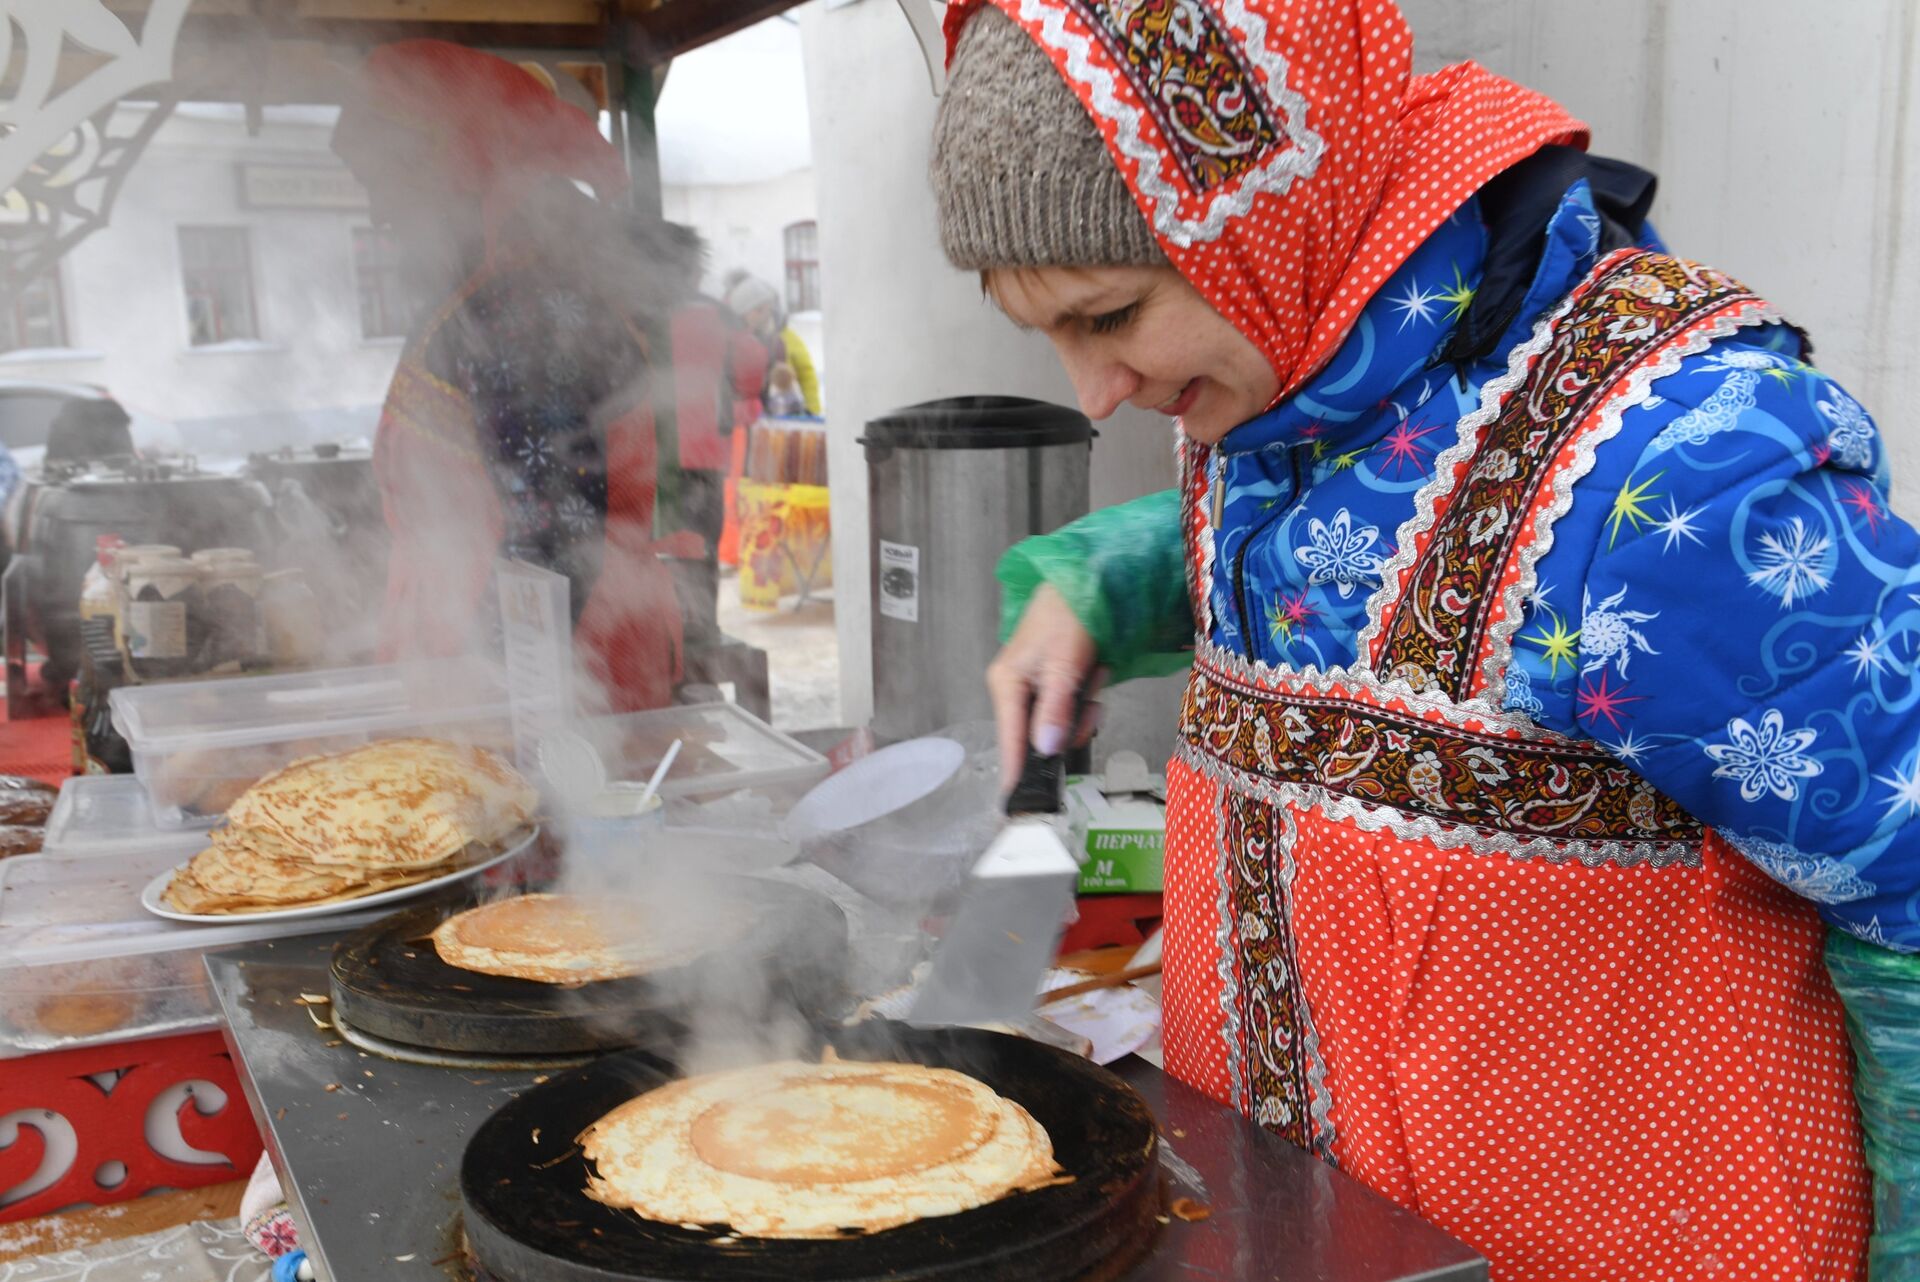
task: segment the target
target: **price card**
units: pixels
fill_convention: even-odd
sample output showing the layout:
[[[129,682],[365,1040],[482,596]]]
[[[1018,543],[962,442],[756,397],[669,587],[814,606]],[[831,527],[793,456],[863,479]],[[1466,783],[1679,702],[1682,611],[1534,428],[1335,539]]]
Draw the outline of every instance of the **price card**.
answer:
[[[520,561],[502,559],[495,563],[508,686],[518,766],[531,778],[539,777],[535,751],[542,738],[567,726],[573,707],[571,687],[572,657],[570,586],[566,576]]]

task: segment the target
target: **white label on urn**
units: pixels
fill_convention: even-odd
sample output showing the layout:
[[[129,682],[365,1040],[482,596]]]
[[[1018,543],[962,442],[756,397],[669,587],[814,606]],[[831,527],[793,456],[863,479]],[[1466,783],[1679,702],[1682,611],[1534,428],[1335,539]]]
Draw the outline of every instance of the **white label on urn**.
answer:
[[[883,616],[917,623],[919,617],[920,571],[920,551],[917,547],[897,544],[882,540],[879,544],[880,561],[879,608]]]

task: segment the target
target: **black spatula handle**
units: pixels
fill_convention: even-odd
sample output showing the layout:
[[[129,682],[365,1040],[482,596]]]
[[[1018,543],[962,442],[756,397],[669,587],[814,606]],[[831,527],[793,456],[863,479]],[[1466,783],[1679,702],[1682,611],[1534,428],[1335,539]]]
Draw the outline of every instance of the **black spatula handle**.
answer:
[[[1030,734],[1020,775],[1006,802],[1005,811],[1008,815],[1050,815],[1062,813],[1065,808],[1066,753],[1047,756],[1033,747]],[[1088,701],[1088,689],[1084,685],[1076,691],[1068,735],[1069,743],[1078,734]]]

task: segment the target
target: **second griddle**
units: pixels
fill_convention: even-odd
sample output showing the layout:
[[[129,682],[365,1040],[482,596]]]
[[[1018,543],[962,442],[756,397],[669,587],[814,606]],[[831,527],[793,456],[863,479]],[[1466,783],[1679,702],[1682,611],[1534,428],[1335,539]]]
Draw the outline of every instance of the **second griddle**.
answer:
[[[479,902],[469,895],[438,899],[402,912],[341,939],[333,950],[330,987],[334,1013],[352,1027],[382,1039],[415,1047],[493,1055],[550,1055],[638,1046],[665,1049],[677,1043],[685,1028],[689,1004],[705,995],[736,1003],[765,999],[772,1006],[827,1016],[844,1000],[847,928],[843,914],[828,898],[800,887],[750,876],[714,879],[755,923],[747,937],[676,968],[644,976],[568,987],[459,969],[442,961],[428,936],[441,921]]]

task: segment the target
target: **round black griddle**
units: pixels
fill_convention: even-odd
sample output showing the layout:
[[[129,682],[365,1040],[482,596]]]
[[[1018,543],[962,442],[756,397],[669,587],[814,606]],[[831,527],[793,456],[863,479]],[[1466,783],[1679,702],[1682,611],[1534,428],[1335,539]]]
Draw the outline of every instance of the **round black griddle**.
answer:
[[[427,902],[340,939],[332,953],[330,989],[334,1016],[352,1028],[384,1041],[439,1050],[501,1056],[565,1054],[639,1046],[668,1052],[684,1032],[688,1008],[709,1001],[733,1010],[755,1002],[808,1014],[828,1013],[844,1000],[847,932],[843,913],[828,898],[797,886],[750,877],[726,877],[713,882],[756,923],[747,937],[678,968],[629,979],[603,981],[568,987],[453,968],[441,960],[428,936],[440,922],[478,902],[469,894]]]
[[[485,1121],[467,1145],[460,1170],[466,1234],[480,1276],[499,1282],[841,1282],[958,1279],[980,1282],[1089,1282],[1116,1277],[1145,1254],[1159,1228],[1162,1203],[1156,1122],[1144,1101],[1118,1077],[1063,1051],[1006,1035],[958,1029],[920,1030],[885,1021],[836,1032],[830,1040],[846,1058],[908,1061],[965,1071],[1024,1107],[1048,1130],[1057,1160],[1073,1182],[1010,1197],[957,1215],[932,1218],[873,1234],[828,1240],[730,1238],[723,1227],[688,1229],[602,1206],[584,1194],[589,1167],[573,1139],[599,1118],[635,1096],[679,1076],[666,1061],[640,1052],[611,1056],[553,1079],[514,1100]]]

